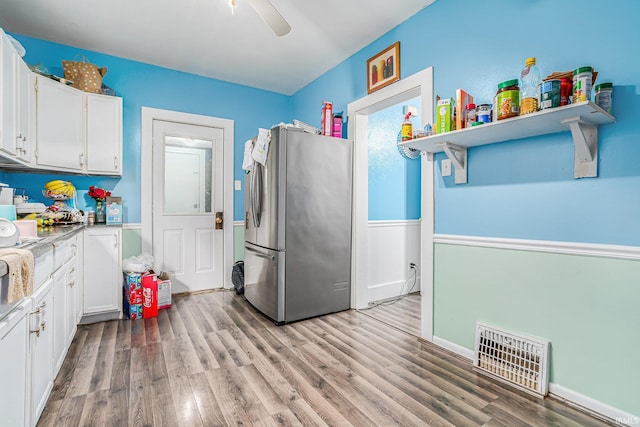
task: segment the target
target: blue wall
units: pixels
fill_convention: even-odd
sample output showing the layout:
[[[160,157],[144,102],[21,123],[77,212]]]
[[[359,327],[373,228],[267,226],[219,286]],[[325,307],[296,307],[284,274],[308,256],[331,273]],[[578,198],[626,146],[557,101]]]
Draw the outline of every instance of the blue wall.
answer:
[[[277,123],[290,120],[290,98],[284,95],[167,69],[151,65],[88,51],[19,35],[14,35],[26,49],[25,61],[30,64],[42,63],[51,73],[62,76],[61,60],[72,59],[78,54],[83,54],[96,65],[109,67],[103,83],[115,90],[118,96],[123,97],[123,178],[68,176],[78,189],[79,207],[83,208],[87,204],[93,206],[92,200],[85,194],[89,186],[96,185],[112,190],[114,194],[123,197],[124,223],[137,223],[141,222],[140,165],[140,154],[141,106],[164,109],[231,119],[235,121],[234,177],[244,182],[241,164],[244,141],[256,134],[258,127],[269,127]],[[44,183],[59,176],[37,174],[5,173],[4,180],[12,186],[26,188],[28,194],[35,198],[39,195]],[[243,191],[234,193],[234,220],[243,219]]]
[[[415,15],[295,94],[292,99],[292,112],[301,120],[316,120],[322,98],[332,100],[337,110],[346,109],[347,104],[366,95],[365,63],[367,59],[396,41],[400,41],[401,57],[401,77],[406,77],[430,66],[434,67],[434,93],[444,97],[454,96],[456,89],[461,87],[473,94],[478,103],[491,102],[499,82],[518,76],[527,56],[536,56],[543,75],[591,64],[599,73],[598,82],[610,81],[614,83],[614,114],[618,122],[600,128],[599,178],[573,180],[573,145],[569,132],[469,149],[468,184],[455,185],[452,177],[439,177],[439,162],[444,155],[436,156],[436,233],[466,235],[632,245],[640,245],[640,136],[639,56],[630,54],[640,46],[640,34],[637,30],[637,18],[640,14],[640,2],[633,0],[619,0],[612,3],[600,1],[554,0],[473,2],[462,0],[440,0]],[[496,27],[500,19],[510,24]]]
[[[368,128],[368,220],[415,220],[420,218],[421,164],[419,159],[406,159],[399,154],[397,147],[397,141],[404,118],[403,105],[413,105],[418,111],[417,117],[411,118],[415,130],[420,129],[420,97],[392,106],[369,115]]]
[[[28,63],[43,62],[53,73],[61,73],[60,61],[82,52],[93,62],[110,68],[104,81],[124,98],[125,171],[122,180],[107,178],[71,178],[82,189],[94,184],[106,186],[125,198],[125,222],[140,222],[140,106],[163,108],[235,119],[235,179],[243,177],[240,168],[242,145],[259,128],[296,118],[312,124],[319,122],[321,100],[332,100],[335,111],[347,110],[347,104],[366,95],[365,60],[396,41],[401,41],[401,76],[408,76],[430,66],[434,67],[434,91],[443,97],[455,95],[455,88],[462,87],[472,93],[478,102],[491,102],[497,83],[517,76],[527,56],[537,56],[543,75],[592,64],[599,73],[598,81],[614,81],[614,113],[618,122],[600,128],[599,178],[573,180],[573,147],[569,133],[486,146],[469,150],[469,184],[455,185],[452,177],[441,178],[436,167],[436,233],[636,245],[640,245],[640,222],[628,218],[640,218],[640,121],[634,119],[639,112],[640,59],[632,54],[640,44],[640,32],[636,31],[636,17],[640,15],[640,3],[635,0],[619,0],[612,4],[600,1],[498,0],[489,3],[448,0],[437,1],[340,64],[291,97],[178,72],[25,37],[17,36],[27,49]],[[32,188],[37,192],[49,176],[7,173],[6,179],[11,185]],[[515,24],[498,32],[490,27],[502,16]],[[236,191],[234,219],[242,219],[242,194]]]

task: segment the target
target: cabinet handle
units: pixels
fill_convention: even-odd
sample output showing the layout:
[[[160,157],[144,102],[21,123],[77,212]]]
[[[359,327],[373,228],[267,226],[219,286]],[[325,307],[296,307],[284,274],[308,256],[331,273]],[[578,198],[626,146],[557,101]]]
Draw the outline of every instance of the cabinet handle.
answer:
[[[116,234],[114,234],[113,237],[114,247],[117,248],[118,244],[118,239]]]
[[[118,156],[114,156],[114,169],[117,170],[118,170]]]
[[[45,308],[46,306],[46,301],[43,301],[40,306],[40,307]]]
[[[81,153],[79,156],[79,160],[80,166],[84,166],[84,153]]]
[[[44,321],[42,322],[41,322],[40,326],[43,332],[45,330],[46,326],[46,322]]]

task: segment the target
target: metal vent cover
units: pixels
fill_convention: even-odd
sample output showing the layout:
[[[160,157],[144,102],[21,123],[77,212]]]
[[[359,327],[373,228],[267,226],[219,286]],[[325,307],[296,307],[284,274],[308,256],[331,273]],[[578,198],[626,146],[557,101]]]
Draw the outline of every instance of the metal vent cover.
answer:
[[[548,374],[550,341],[504,330],[477,322],[475,342],[474,366],[477,371],[513,385],[520,389],[542,397],[546,396],[548,392]]]

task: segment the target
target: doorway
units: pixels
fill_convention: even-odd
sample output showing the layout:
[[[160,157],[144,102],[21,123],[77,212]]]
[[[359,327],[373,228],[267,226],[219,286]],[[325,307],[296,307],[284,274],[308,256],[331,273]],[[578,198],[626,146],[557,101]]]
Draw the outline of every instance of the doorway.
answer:
[[[233,258],[232,180],[233,176],[233,121],[229,120],[142,107],[142,251],[154,255],[154,270],[170,272],[172,279],[172,293],[193,292],[224,287],[229,288]],[[216,227],[218,217],[223,222]]]
[[[363,309],[367,307],[370,300],[368,285],[369,244],[368,215],[368,143],[369,115],[393,105],[405,102],[416,97],[421,97],[421,123],[431,123],[433,115],[433,69],[430,67],[349,104],[348,108],[349,126],[349,134],[354,136],[354,186],[352,256],[352,308]],[[431,341],[433,336],[433,239],[434,227],[433,214],[434,210],[433,185],[433,160],[432,156],[422,155],[421,160],[421,218],[420,223],[421,315],[421,337]]]

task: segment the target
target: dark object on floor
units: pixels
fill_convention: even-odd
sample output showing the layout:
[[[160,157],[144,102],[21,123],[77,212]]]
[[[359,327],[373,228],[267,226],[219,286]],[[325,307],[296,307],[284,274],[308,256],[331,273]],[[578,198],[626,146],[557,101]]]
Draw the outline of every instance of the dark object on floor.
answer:
[[[244,293],[244,261],[238,261],[233,265],[232,274],[232,282],[235,288],[236,294],[240,295]]]

